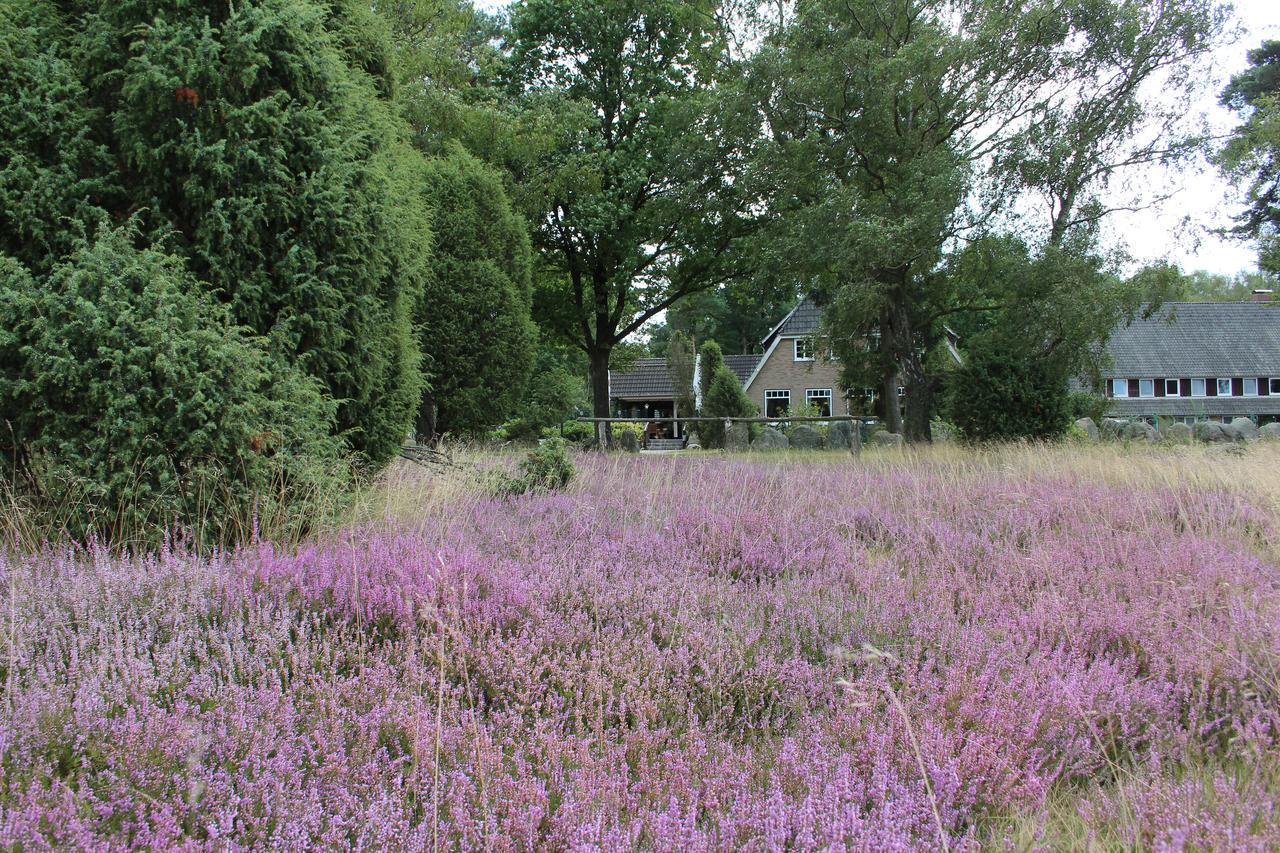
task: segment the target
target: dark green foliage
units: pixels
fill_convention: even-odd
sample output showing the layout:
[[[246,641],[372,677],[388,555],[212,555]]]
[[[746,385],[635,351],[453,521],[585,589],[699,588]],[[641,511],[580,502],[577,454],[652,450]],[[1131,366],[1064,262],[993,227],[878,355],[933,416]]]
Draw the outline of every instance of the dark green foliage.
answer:
[[[1243,118],[1218,156],[1218,163],[1227,175],[1244,186],[1245,210],[1237,220],[1236,232],[1242,236],[1258,239],[1261,244],[1260,266],[1270,273],[1280,272],[1280,41],[1268,40],[1248,54],[1250,67],[1233,77],[1222,95],[1222,102]]]
[[[418,324],[429,390],[424,396],[417,423],[420,438],[440,434],[478,435],[511,417],[524,395],[535,355],[536,331],[530,318],[532,252],[523,220],[512,210],[497,173],[459,149],[447,157],[435,159],[425,169],[425,191],[434,206],[435,252],[429,269]]]
[[[675,407],[682,417],[695,414],[697,397],[694,386],[696,355],[692,341],[682,332],[677,331],[671,336],[666,355],[668,369],[675,395]]]
[[[701,414],[706,417],[724,418],[729,417],[750,417],[756,415],[756,406],[745,393],[739,380],[732,370],[721,362],[715,369],[704,396]],[[705,448],[724,447],[726,437],[723,422],[698,422],[697,429],[699,439]]]
[[[950,421],[958,427],[967,439],[977,441],[1050,438],[1060,436],[1070,424],[1071,411],[1067,377],[1050,361],[1022,358],[1019,353],[1002,352],[992,348],[981,348],[968,351],[966,363],[952,374],[948,387],[947,406]]]
[[[528,493],[544,494],[562,489],[571,482],[577,471],[567,455],[565,442],[557,438],[550,438],[542,441],[538,447],[529,453],[519,466],[520,475],[516,477],[502,476],[495,490],[500,494],[519,495]]]
[[[534,369],[524,396],[516,408],[516,417],[504,426],[505,437],[517,440],[526,440],[540,437],[549,429],[555,428],[575,416],[586,401],[584,376],[585,370],[580,353],[544,342],[538,347]]]
[[[17,487],[37,511],[49,511],[70,534],[153,539],[179,525],[206,543],[222,543],[249,535],[255,519],[297,528],[306,524],[317,500],[342,484],[339,441],[331,436],[334,408],[313,381],[267,350],[264,342],[229,324],[227,310],[205,297],[179,257],[134,247],[135,231],[116,229],[75,252],[46,276],[34,277],[13,258],[0,258],[0,409],[4,418],[0,455],[9,470],[19,472]]]
[[[420,296],[430,236],[416,173],[417,157],[405,143],[405,130],[385,98],[391,90],[387,53],[370,15],[351,4],[328,7],[305,0],[268,0],[234,4],[212,0],[76,0],[61,5],[9,3],[2,14],[4,83],[0,97],[0,163],[16,164],[0,177],[4,249],[39,277],[57,266],[78,234],[93,233],[100,222],[138,218],[138,245],[153,244],[182,258],[202,289],[230,307],[234,321],[270,338],[273,346],[318,379],[339,404],[335,429],[375,467],[390,460],[408,430],[420,399],[421,379],[410,315]],[[35,192],[40,203],[9,203]]]
[[[708,340],[702,344],[699,354],[699,377],[704,409],[706,405],[706,398],[709,394],[711,385],[716,375],[724,365],[723,353],[719,344],[713,340]]]
[[[976,309],[949,317],[958,336],[965,363],[947,370],[946,416],[971,439],[1042,438],[1061,434],[1074,413],[1068,390],[1068,379],[1095,380],[1104,362],[1107,339],[1116,328],[1129,322],[1142,311],[1159,305],[1168,289],[1168,277],[1160,269],[1124,280],[1108,268],[1104,260],[1081,249],[1073,239],[1064,247],[1048,246],[1038,256],[1016,238],[987,238],[975,241],[951,258],[939,277],[946,287],[963,291]]]

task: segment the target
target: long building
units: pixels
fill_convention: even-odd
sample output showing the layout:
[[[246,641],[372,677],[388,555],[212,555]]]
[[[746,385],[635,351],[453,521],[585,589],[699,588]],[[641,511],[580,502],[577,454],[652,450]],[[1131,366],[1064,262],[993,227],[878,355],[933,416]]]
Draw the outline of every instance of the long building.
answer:
[[[1104,373],[1104,392],[1109,402],[1109,413],[1115,417],[1145,420],[1158,428],[1165,422],[1229,421],[1237,417],[1249,417],[1259,424],[1280,420],[1280,304],[1270,301],[1270,291],[1259,291],[1252,302],[1210,303],[1186,302],[1167,303],[1151,317],[1115,330],[1107,346],[1111,362]]]

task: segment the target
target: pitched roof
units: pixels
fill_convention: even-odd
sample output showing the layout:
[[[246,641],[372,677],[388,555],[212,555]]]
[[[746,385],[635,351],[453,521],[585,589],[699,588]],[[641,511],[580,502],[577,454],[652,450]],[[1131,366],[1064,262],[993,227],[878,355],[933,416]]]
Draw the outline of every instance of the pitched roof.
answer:
[[[1261,377],[1280,376],[1280,304],[1252,302],[1213,303],[1177,302],[1165,304],[1151,319],[1138,318],[1129,326],[1115,330],[1108,344],[1112,365],[1104,371],[1104,376],[1121,378],[1162,377]]]
[[[625,373],[610,370],[610,396],[616,399],[673,399],[673,387],[665,358],[642,358],[637,360],[633,370]]]
[[[820,330],[822,318],[822,312],[809,296],[804,296],[797,305],[762,341],[766,347],[775,336],[788,337],[799,337],[817,334]]]
[[[638,400],[671,400],[675,395],[665,358],[643,358],[637,360],[635,367],[632,371],[625,373],[610,370],[610,396],[615,399]],[[762,357],[758,354],[725,355],[724,362],[742,382],[746,381]]]
[[[763,354],[740,354],[738,355],[724,355],[725,364],[735,373],[741,383],[745,383],[763,357]]]

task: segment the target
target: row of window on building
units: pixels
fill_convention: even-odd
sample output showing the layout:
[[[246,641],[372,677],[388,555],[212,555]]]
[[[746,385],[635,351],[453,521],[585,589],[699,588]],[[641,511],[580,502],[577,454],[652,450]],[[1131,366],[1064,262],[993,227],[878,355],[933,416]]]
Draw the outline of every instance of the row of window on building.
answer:
[[[1165,379],[1113,379],[1108,381],[1108,396],[1115,398],[1153,398],[1158,396],[1171,397],[1205,397],[1209,396],[1228,397],[1250,397],[1276,395],[1280,397],[1280,378],[1169,378]]]
[[[790,411],[791,390],[781,389],[773,389],[764,391],[765,409],[764,416],[770,418],[783,417]],[[832,413],[832,403],[833,393],[831,388],[805,389],[805,401],[806,405],[813,408],[819,417],[829,417]]]

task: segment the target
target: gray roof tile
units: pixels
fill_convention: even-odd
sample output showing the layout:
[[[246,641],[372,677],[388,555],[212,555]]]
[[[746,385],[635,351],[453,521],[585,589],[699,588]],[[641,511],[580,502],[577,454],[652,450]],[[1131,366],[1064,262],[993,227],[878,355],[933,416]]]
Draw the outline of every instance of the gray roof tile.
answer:
[[[625,374],[610,370],[610,396],[615,399],[638,400],[669,400],[674,398],[673,386],[668,372],[666,358],[645,358],[637,360],[634,370]],[[725,363],[744,384],[762,357],[757,354],[725,355]]]
[[[1113,363],[1103,375],[1116,378],[1171,377],[1261,377],[1280,376],[1280,304],[1251,302],[1219,303],[1176,302],[1166,304],[1150,319],[1137,319],[1130,326],[1116,330],[1107,346]]]
[[[763,340],[766,345],[774,336],[789,337],[795,337],[813,335],[820,331],[822,318],[822,310],[806,295],[785,319]]]

